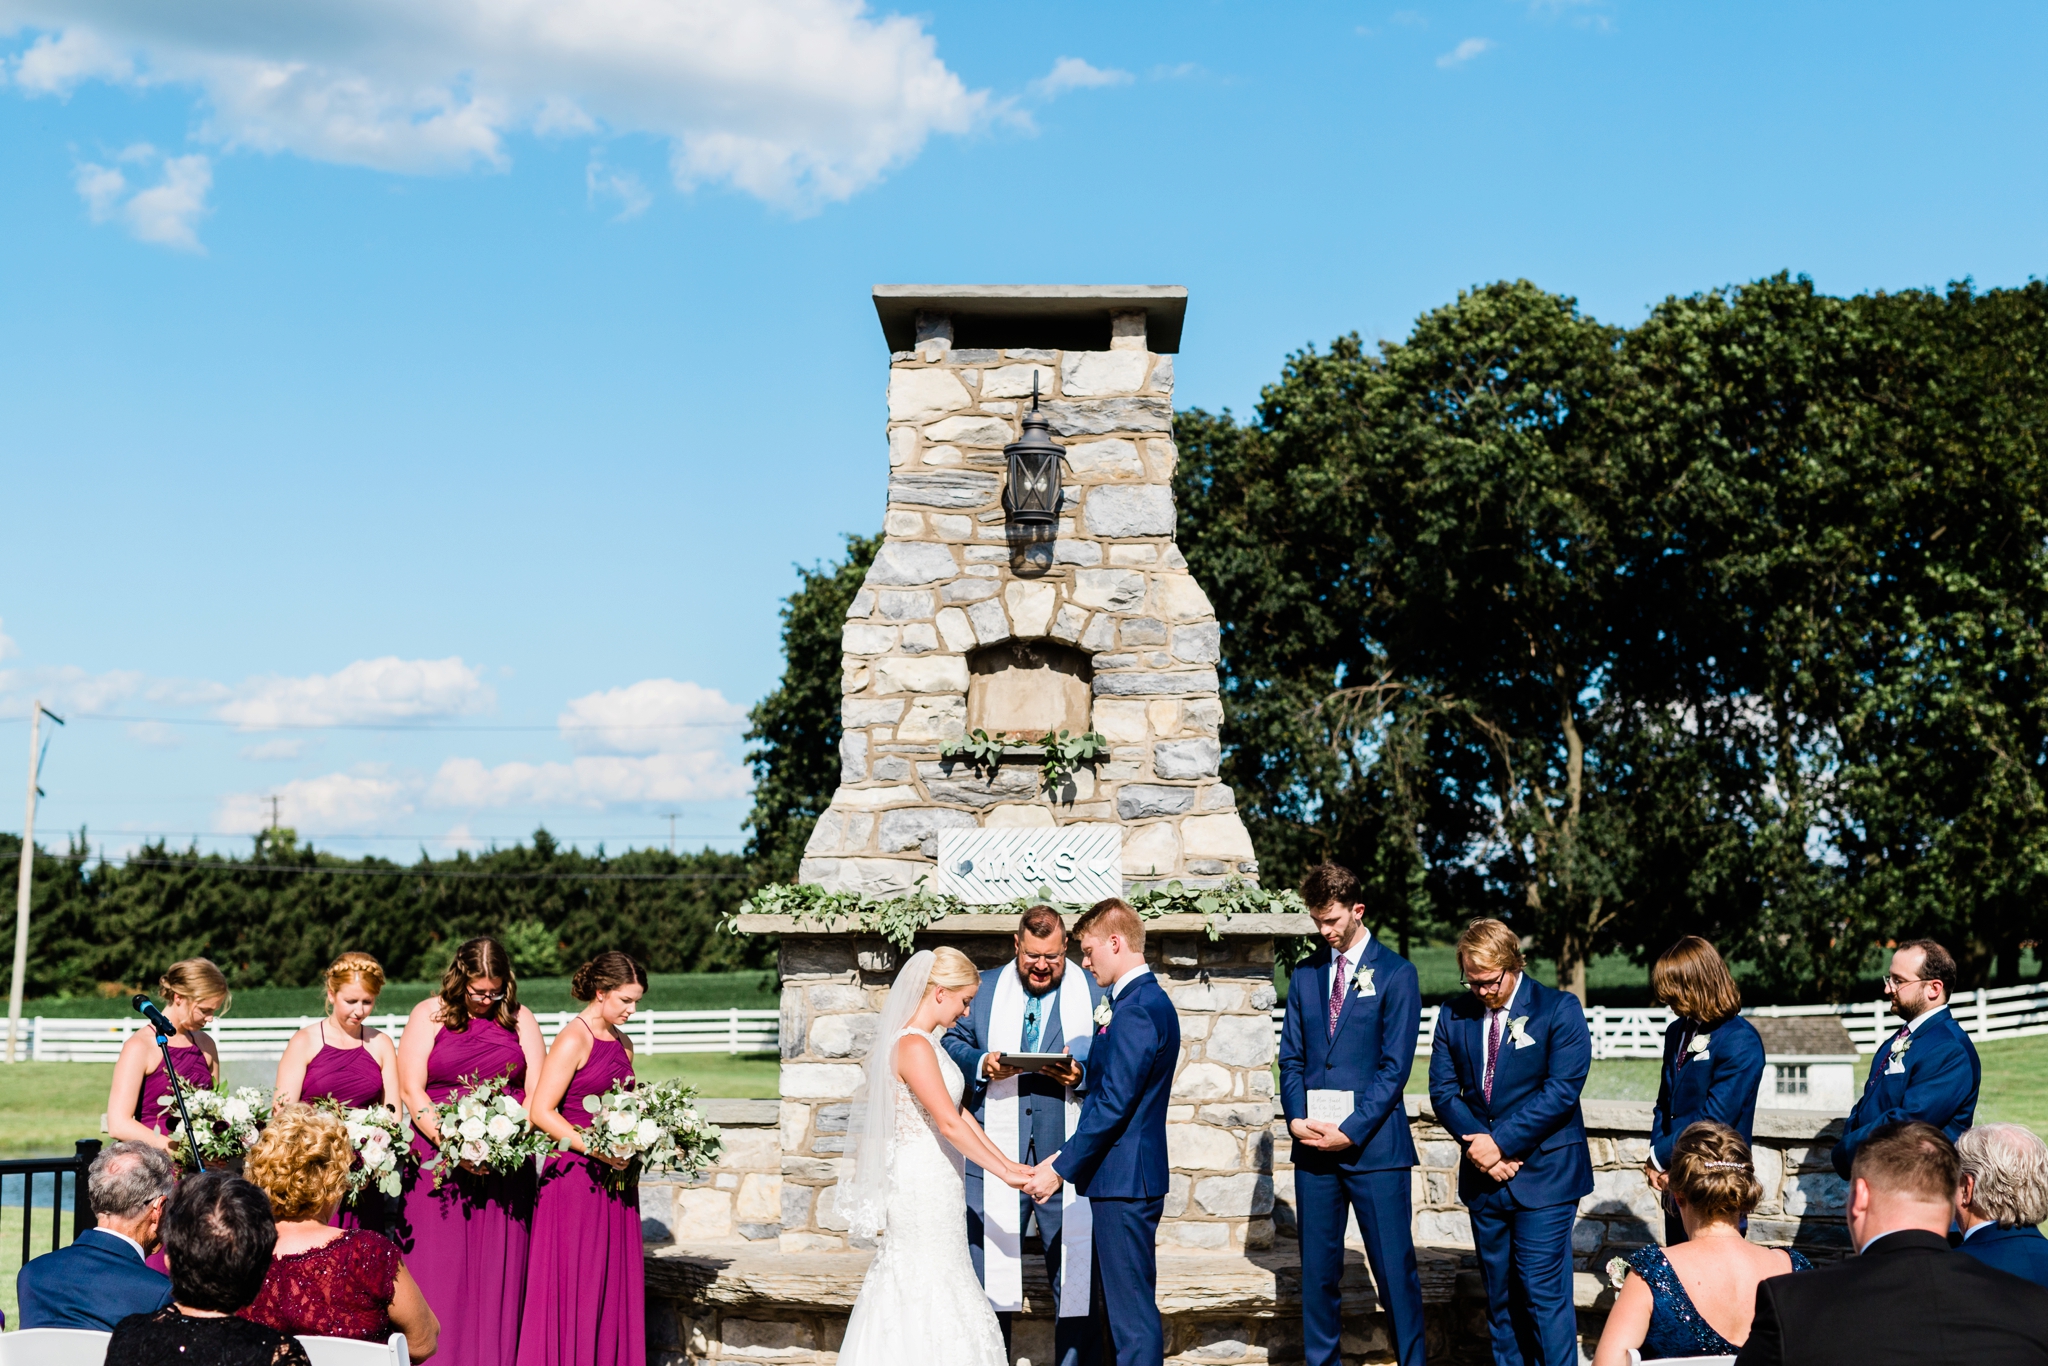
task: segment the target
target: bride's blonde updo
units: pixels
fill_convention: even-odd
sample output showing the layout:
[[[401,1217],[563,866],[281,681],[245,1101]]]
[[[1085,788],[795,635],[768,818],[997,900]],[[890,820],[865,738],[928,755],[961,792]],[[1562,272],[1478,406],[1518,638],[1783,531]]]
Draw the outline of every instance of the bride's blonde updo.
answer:
[[[938,988],[962,990],[979,983],[980,974],[970,958],[958,949],[948,946],[942,946],[932,950],[933,958],[926,986],[926,995]]]

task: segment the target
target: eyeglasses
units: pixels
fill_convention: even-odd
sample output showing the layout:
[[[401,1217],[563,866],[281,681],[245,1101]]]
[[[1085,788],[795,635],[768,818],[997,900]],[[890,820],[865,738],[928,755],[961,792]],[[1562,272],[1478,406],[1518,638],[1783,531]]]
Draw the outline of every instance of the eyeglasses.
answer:
[[[466,991],[468,999],[494,1004],[505,1000],[507,993],[501,990],[496,992],[480,991],[472,988]]]
[[[1939,979],[1911,978],[1902,978],[1887,972],[1882,980],[1886,988],[1895,990],[1904,985],[1933,981]]]
[[[1028,953],[1021,953],[1019,957],[1021,962],[1042,966],[1051,966],[1059,962],[1064,956],[1062,952],[1040,954]]]
[[[1507,975],[1505,971],[1490,978],[1480,979],[1461,979],[1462,986],[1477,993],[1490,992],[1498,988]]]

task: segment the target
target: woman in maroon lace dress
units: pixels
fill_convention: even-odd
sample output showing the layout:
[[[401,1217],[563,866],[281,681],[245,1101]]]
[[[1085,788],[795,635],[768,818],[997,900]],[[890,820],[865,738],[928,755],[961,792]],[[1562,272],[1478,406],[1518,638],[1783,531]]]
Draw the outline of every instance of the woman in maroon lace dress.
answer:
[[[160,978],[166,1018],[179,1032],[170,1042],[170,1059],[183,1089],[213,1089],[219,1072],[217,1047],[204,1030],[231,1000],[226,976],[211,961],[197,957],[173,964]],[[164,1052],[147,1026],[128,1036],[118,1057],[107,1109],[108,1132],[115,1141],[137,1141],[167,1150],[178,1113],[172,1095]]]
[[[269,1270],[254,1301],[240,1311],[241,1317],[291,1335],[306,1334],[383,1342],[394,1329],[405,1334],[411,1358],[417,1360],[431,1355],[438,1345],[439,1323],[394,1245],[376,1231],[334,1228],[332,1220],[344,1194],[353,1156],[342,1121],[307,1106],[287,1103],[276,1106],[272,1120],[246,1161],[247,1176],[269,1196],[278,1234]]]
[[[572,995],[589,1003],[555,1038],[532,1098],[531,1121],[571,1150],[551,1158],[543,1171],[533,1229],[525,1304],[515,1366],[645,1366],[644,1271],[637,1180],[614,1192],[597,1179],[605,1168],[622,1169],[626,1164],[615,1159],[590,1157],[586,1132],[594,1117],[584,1103],[634,1079],[631,1044],[624,1030],[648,984],[644,969],[627,954],[611,950],[583,965],[572,979]]]
[[[330,1015],[299,1030],[288,1043],[278,1066],[275,1101],[314,1104],[328,1100],[347,1110],[381,1105],[398,1114],[397,1048],[388,1034],[367,1025],[386,979],[380,964],[370,954],[353,951],[342,954],[326,971],[325,986]],[[366,1184],[336,1216],[338,1227],[388,1230],[396,1217],[396,1200]]]

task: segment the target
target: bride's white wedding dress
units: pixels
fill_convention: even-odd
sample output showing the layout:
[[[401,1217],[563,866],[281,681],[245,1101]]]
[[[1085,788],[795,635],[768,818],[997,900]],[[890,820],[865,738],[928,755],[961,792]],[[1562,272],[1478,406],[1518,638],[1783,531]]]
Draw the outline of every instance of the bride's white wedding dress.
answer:
[[[896,1079],[893,1161],[889,1173],[886,1226],[852,1311],[838,1359],[841,1366],[1008,1366],[999,1325],[971,1263],[966,1234],[966,1202],[960,1156],[942,1140],[932,1118],[906,1085]],[[952,1102],[957,1108],[965,1087],[961,1071],[939,1044],[941,1030],[927,1034],[905,1029],[898,1039],[924,1039],[931,1045]]]

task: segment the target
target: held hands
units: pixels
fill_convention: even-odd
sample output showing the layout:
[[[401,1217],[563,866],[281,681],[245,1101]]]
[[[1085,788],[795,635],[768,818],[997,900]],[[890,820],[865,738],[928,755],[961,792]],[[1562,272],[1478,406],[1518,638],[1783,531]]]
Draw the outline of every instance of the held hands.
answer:
[[[1668,1188],[1669,1177],[1668,1172],[1657,1169],[1647,1160],[1643,1165],[1643,1170],[1647,1184],[1652,1190],[1663,1192]]]
[[[1061,1178],[1053,1169],[1053,1161],[1059,1155],[1056,1153],[1035,1167],[1026,1169],[1028,1177],[1019,1189],[1031,1196],[1035,1203],[1044,1203],[1052,1198],[1060,1191],[1062,1184]]]
[[[1351,1139],[1343,1133],[1339,1126],[1305,1119],[1290,1120],[1289,1131],[1294,1137],[1313,1148],[1324,1151],[1341,1151],[1353,1145]]]

